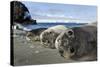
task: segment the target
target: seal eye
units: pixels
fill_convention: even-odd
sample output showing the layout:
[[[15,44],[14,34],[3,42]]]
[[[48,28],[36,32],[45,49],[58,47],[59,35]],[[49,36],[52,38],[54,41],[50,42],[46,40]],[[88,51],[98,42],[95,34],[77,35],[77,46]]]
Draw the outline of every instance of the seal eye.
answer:
[[[72,31],[68,31],[69,36],[70,35],[73,35],[73,32]]]
[[[51,32],[50,30],[49,34],[53,33]]]

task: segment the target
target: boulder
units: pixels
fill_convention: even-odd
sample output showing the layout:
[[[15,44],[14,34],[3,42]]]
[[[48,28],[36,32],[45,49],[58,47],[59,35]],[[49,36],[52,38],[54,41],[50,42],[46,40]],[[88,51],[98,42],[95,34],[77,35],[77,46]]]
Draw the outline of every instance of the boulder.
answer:
[[[11,4],[11,15],[12,15],[11,19],[12,19],[14,23],[13,24],[17,23],[24,24],[32,24],[30,23],[35,24],[36,24],[36,20],[32,19],[32,18],[28,9],[25,5],[26,4],[21,3],[23,2],[17,1],[12,1]]]

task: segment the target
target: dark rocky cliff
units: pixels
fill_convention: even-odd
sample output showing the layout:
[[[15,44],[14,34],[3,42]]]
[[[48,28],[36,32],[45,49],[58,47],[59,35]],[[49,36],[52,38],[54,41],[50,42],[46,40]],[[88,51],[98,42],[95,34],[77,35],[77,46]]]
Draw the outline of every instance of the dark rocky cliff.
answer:
[[[26,4],[21,3],[23,2],[16,1],[12,1],[11,4],[11,10],[13,17],[10,18],[14,21],[13,22],[14,22],[22,24],[32,24],[30,23],[35,24],[36,24],[36,20],[32,19],[32,18],[28,9],[25,5]],[[14,24],[15,23],[13,23],[13,24]]]

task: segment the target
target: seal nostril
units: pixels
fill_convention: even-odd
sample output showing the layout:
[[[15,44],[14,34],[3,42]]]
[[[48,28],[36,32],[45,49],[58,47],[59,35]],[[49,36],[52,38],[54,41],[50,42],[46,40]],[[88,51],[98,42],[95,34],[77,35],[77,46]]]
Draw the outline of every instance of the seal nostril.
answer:
[[[59,50],[60,55],[63,57],[65,57],[63,55],[64,51],[63,50]]]
[[[63,54],[65,52],[62,50],[60,50],[59,53]]]
[[[73,47],[71,47],[70,50],[71,53],[75,53],[73,52],[75,51]]]
[[[61,56],[62,57],[64,57],[62,53]]]
[[[51,43],[48,41],[47,39],[47,43]]]

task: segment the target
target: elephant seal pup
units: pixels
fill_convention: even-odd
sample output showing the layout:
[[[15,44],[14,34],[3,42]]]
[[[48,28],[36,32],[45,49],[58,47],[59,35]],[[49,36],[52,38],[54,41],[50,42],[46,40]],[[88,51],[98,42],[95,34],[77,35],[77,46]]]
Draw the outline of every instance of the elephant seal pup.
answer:
[[[43,31],[47,29],[48,28],[41,28],[33,30],[27,32],[26,36],[26,40],[30,41],[34,41],[32,42],[36,41],[40,41],[40,35]]]
[[[55,46],[58,50],[61,56],[67,59],[75,60],[79,60],[83,61],[84,59],[84,61],[89,60],[87,61],[92,60],[90,61],[95,60],[97,60],[97,27],[95,26],[91,26],[87,25],[87,26],[78,27],[74,27],[68,30],[68,29],[60,34],[56,39],[55,44]]]
[[[67,28],[63,25],[56,25],[58,26],[54,26],[49,28],[41,33],[40,38],[40,39],[42,46],[53,49],[55,49],[55,41],[57,37],[61,32],[66,30]]]

